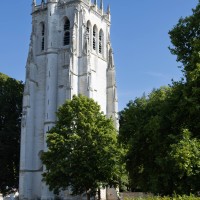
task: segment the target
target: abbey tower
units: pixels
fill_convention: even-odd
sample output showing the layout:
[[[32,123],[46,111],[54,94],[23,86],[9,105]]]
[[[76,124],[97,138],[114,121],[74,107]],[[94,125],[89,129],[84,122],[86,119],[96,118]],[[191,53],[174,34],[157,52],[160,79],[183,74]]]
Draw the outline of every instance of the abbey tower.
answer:
[[[34,0],[32,2],[32,30],[29,51],[26,68],[26,77],[23,101],[21,144],[20,177],[20,186],[19,184],[20,199],[41,199],[45,200],[49,199],[53,199],[53,194],[49,191],[47,186],[41,181],[42,177],[41,175],[45,169],[42,164],[40,158],[41,153],[47,150],[46,143],[46,133],[54,126],[56,119],[56,112],[59,106],[63,104],[66,99],[71,99],[73,95],[82,94],[91,98],[98,102],[103,112],[114,119],[116,128],[118,128],[118,122],[117,115],[118,109],[116,84],[115,79],[115,71],[113,55],[110,39],[110,31],[111,19],[109,6],[106,13],[104,12],[103,1],[99,2],[100,6],[97,5],[97,0],[92,1],[90,0],[53,0],[41,1],[40,5]]]

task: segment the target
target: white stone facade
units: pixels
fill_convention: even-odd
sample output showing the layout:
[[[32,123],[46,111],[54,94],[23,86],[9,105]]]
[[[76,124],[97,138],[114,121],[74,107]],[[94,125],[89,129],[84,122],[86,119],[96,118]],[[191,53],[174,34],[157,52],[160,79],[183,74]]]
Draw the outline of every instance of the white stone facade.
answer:
[[[40,158],[42,151],[47,151],[46,142],[46,132],[54,126],[56,119],[56,112],[59,106],[63,104],[66,99],[71,99],[73,95],[82,94],[92,98],[99,103],[103,112],[109,117],[113,117],[117,129],[118,128],[117,107],[117,94],[115,78],[115,71],[113,55],[110,40],[110,9],[105,13],[103,9],[103,1],[100,2],[100,8],[98,8],[96,1],[92,4],[91,0],[52,0],[42,1],[40,5],[33,0],[32,5],[32,31],[29,51],[26,68],[26,78],[23,102],[21,141],[20,180],[19,189],[20,199],[41,199],[45,200],[54,198],[53,194],[49,191],[47,186],[41,181],[42,177],[41,174],[45,169],[42,165]]]

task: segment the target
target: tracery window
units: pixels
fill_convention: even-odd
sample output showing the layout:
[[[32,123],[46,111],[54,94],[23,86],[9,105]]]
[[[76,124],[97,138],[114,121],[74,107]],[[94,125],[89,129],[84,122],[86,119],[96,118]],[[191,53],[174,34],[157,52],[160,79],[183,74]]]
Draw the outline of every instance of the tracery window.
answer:
[[[99,33],[99,53],[102,54],[103,52],[103,33],[102,28]]]
[[[96,44],[97,40],[96,38],[97,36],[97,29],[95,25],[93,28],[93,50],[96,50],[97,42]]]
[[[43,52],[45,45],[45,25],[46,24],[42,23],[42,27],[41,36],[41,49]]]
[[[89,20],[87,23],[87,28],[88,40],[89,47],[91,42],[90,41],[91,34],[90,36],[91,32],[91,24]]]
[[[67,17],[64,23],[64,32],[63,45],[65,46],[70,44],[70,22],[68,18]]]

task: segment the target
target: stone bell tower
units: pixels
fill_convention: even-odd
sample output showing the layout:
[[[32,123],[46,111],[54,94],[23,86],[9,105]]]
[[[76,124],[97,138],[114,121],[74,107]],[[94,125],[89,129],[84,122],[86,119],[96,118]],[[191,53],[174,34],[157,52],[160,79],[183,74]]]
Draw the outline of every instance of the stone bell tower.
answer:
[[[47,186],[42,181],[42,174],[45,169],[40,159],[41,153],[47,150],[46,141],[46,133],[55,125],[56,117],[56,112],[59,106],[63,104],[66,99],[71,99],[73,95],[82,94],[94,99],[101,107],[102,111],[114,120],[116,128],[118,128],[118,118],[117,114],[118,110],[117,93],[115,78],[115,69],[112,49],[110,39],[110,27],[111,23],[110,8],[108,7],[107,12],[104,12],[103,4],[103,0],[100,1],[100,6],[97,5],[97,0],[93,2],[90,0],[42,0],[40,4],[37,4],[36,0],[32,0],[32,30],[28,56],[26,67],[26,77],[23,101],[21,140],[20,179],[19,189],[20,195],[20,199],[41,199],[45,200],[54,198],[53,194],[49,191]]]

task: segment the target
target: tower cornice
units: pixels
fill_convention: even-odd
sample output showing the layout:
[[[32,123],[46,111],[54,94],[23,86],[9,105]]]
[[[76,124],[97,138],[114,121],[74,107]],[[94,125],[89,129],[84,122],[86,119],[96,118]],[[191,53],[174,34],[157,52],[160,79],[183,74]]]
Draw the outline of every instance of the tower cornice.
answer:
[[[110,22],[110,11],[109,9],[109,13],[106,11],[104,11],[103,6],[103,0],[100,1],[100,9],[97,5],[97,1],[96,1],[93,3],[91,3],[91,0],[66,0],[68,1],[64,0],[59,0],[58,3],[58,5],[65,6],[63,5],[68,5],[77,3],[81,3],[85,5],[87,8],[95,14],[99,16],[97,17],[102,17],[104,19],[108,22]]]
[[[86,6],[88,10],[99,17],[100,17],[104,20],[109,24],[110,24],[110,6],[108,6],[108,8],[106,12],[104,11],[103,6],[103,0],[100,1],[100,9],[97,5],[97,1],[96,1],[93,3],[91,3],[91,0],[47,0],[47,2],[46,2],[43,0],[42,0],[40,5],[36,5],[36,4],[35,0],[33,0],[32,9],[32,13],[30,14],[35,14],[35,13],[47,10],[47,5],[50,4],[58,4],[58,7],[61,7],[74,4],[74,5],[82,3],[82,4]]]

